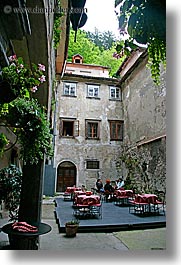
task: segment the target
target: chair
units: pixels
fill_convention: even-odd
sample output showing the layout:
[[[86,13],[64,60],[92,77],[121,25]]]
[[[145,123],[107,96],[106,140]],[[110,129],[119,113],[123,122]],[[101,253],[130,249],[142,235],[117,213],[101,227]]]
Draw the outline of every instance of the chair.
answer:
[[[154,211],[158,213],[163,212],[164,216],[165,214],[165,205],[166,207],[165,192],[163,191],[158,191],[160,190],[156,191],[157,197],[158,197],[156,201],[155,201],[153,205],[154,207]]]

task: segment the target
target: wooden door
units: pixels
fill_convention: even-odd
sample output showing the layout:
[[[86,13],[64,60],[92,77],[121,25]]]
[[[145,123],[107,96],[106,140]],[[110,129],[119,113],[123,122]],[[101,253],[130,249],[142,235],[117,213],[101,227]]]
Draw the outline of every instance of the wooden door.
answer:
[[[66,186],[67,187],[76,185],[76,167],[72,163],[68,164],[68,163],[66,164],[60,164],[58,168],[57,177],[57,187],[56,191],[58,192],[62,192],[66,190]]]

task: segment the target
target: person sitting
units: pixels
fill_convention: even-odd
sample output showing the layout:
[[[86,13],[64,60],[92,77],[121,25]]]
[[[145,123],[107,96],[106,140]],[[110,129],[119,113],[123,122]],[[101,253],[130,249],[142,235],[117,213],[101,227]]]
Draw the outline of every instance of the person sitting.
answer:
[[[116,184],[116,188],[119,189],[123,188],[124,184],[123,176],[122,178],[121,176],[118,180],[118,182]]]
[[[99,192],[99,193],[104,191],[103,186],[102,180],[99,178],[98,180],[97,178],[96,184],[97,192]]]
[[[112,197],[113,191],[114,193],[114,188],[112,186],[110,182],[112,182],[108,179],[107,178],[106,183],[104,186],[104,193],[106,197],[106,201],[110,200]]]

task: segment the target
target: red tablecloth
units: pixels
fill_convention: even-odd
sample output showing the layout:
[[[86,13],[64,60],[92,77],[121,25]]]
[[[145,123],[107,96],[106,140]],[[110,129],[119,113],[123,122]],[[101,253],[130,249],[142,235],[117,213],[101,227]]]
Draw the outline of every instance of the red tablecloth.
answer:
[[[79,191],[82,189],[79,187],[67,187],[65,192],[70,193],[74,193],[75,191]]]
[[[93,205],[100,204],[100,196],[96,195],[78,195],[76,199],[76,204],[79,205]]]
[[[136,202],[145,203],[154,203],[152,204],[156,203],[157,197],[157,195],[153,194],[138,194],[135,199]]]
[[[116,197],[123,196],[128,197],[132,197],[133,195],[133,191],[131,190],[115,190],[114,194]]]

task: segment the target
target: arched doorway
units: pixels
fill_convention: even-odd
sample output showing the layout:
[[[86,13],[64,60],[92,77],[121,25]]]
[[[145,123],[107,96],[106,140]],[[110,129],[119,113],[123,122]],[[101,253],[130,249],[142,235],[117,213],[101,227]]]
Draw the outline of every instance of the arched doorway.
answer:
[[[66,161],[60,164],[57,169],[57,179],[56,192],[61,192],[65,191],[67,186],[71,186],[76,185],[76,167],[73,163]]]

